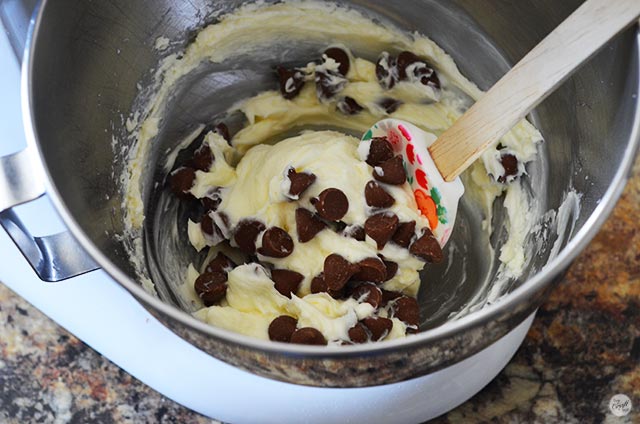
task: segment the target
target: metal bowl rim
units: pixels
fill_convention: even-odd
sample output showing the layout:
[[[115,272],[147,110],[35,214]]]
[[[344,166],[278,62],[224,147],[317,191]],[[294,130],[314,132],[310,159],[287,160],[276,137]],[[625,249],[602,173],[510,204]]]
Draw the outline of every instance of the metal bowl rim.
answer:
[[[39,145],[34,123],[33,98],[34,59],[38,34],[48,1],[42,0],[37,6],[30,23],[22,66],[21,85],[21,105],[28,148],[36,152],[45,177],[46,191],[66,226],[91,257],[113,278],[139,300],[156,311],[188,327],[215,338],[250,349],[269,353],[310,358],[330,359],[356,357],[366,355],[379,355],[392,351],[411,349],[458,335],[469,329],[484,325],[490,321],[507,314],[517,305],[525,302],[545,287],[570,264],[595,236],[608,217],[624,190],[640,141],[640,99],[636,98],[633,125],[629,142],[624,152],[624,157],[609,187],[598,205],[582,227],[556,257],[541,270],[513,291],[495,302],[454,321],[450,321],[440,326],[402,339],[370,344],[343,346],[311,346],[288,344],[257,339],[203,323],[187,313],[163,302],[158,298],[150,294],[109,260],[82,230],[68,209],[55,185]],[[640,29],[636,31],[635,48],[640,58]],[[639,71],[636,92],[640,93],[640,75]]]

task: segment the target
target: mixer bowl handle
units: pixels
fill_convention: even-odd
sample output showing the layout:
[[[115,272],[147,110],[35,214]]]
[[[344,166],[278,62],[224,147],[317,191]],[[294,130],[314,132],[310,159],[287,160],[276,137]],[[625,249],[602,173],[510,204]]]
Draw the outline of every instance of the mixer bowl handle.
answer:
[[[49,282],[56,282],[82,274],[99,268],[91,258],[68,231],[48,236],[36,237],[32,236],[12,208],[16,206],[37,199],[46,193],[42,178],[37,175],[38,165],[31,155],[31,151],[28,149],[0,158],[0,224],[9,235],[41,280]],[[12,266],[3,262],[2,266]]]
[[[34,153],[28,148],[22,151],[0,158],[0,224],[6,231],[42,281],[54,282],[73,277],[99,268],[92,259],[77,242],[69,231],[47,236],[34,238],[12,208],[18,205],[32,201],[45,194],[44,176],[40,175],[40,166],[34,158]],[[0,0],[0,17],[16,56],[21,59],[24,49],[29,20],[38,0]],[[11,264],[1,263],[2,266],[11,266]]]

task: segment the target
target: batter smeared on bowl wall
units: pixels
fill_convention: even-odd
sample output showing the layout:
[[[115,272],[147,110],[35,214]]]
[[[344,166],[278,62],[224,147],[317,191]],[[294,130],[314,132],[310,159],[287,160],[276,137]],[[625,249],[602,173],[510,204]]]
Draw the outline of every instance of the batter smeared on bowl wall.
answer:
[[[183,292],[198,309],[194,316],[213,325],[263,339],[304,344],[348,344],[395,339],[417,331],[421,320],[416,295],[420,286],[419,272],[427,263],[443,261],[443,251],[431,232],[439,221],[437,195],[418,205],[408,184],[401,156],[395,156],[387,140],[381,137],[361,144],[357,138],[335,130],[307,130],[271,145],[280,134],[309,125],[363,131],[386,115],[408,121],[437,135],[450,126],[482,92],[459,73],[450,57],[426,37],[393,32],[351,11],[308,3],[286,3],[264,7],[245,7],[201,31],[180,60],[175,62],[156,102],[171,93],[171,85],[205,59],[223,63],[228,57],[252,51],[246,35],[260,30],[263,37],[279,38],[288,32],[315,31],[337,41],[300,66],[278,66],[273,69],[273,89],[239,102],[231,113],[241,111],[246,124],[232,135],[223,121],[203,123],[202,132],[186,142],[196,148],[193,155],[183,163],[176,163],[167,179],[170,190],[184,202],[196,202],[203,214],[188,222],[188,237],[195,250],[209,249],[204,263],[190,265]],[[490,218],[493,199],[505,194],[514,198],[510,212],[525,216],[518,227],[509,226],[509,238],[500,256],[506,276],[517,277],[525,265],[523,243],[535,219],[527,219],[528,196],[520,184],[526,163],[534,159],[540,133],[524,120],[465,174],[465,186]],[[358,45],[365,43],[378,49],[376,59],[368,60],[351,52],[349,40]],[[141,155],[154,135],[142,132],[138,141]],[[134,225],[139,214],[133,201],[129,216]],[[242,31],[242,46],[233,41],[237,31]],[[347,22],[354,33],[345,35],[343,29]],[[147,122],[161,118],[161,107],[155,117],[152,113]],[[136,183],[135,160],[131,183]]]

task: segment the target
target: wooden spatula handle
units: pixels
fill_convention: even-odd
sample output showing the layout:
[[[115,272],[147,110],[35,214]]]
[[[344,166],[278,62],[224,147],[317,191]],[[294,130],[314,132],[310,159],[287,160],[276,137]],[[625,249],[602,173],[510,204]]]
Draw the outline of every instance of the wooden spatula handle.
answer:
[[[442,134],[428,150],[446,182],[453,180],[481,155],[484,150],[498,140],[560,84],[577,68],[613,37],[637,19],[640,14],[640,0],[588,0],[573,13],[520,61],[466,112],[455,124]]]

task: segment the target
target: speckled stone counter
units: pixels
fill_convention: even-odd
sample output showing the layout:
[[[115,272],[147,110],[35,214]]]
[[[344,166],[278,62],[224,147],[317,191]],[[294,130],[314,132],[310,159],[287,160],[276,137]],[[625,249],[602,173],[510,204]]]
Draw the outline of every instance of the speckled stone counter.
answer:
[[[541,307],[524,343],[505,370],[481,392],[469,401],[435,422],[439,423],[476,422],[511,423],[515,422],[640,423],[640,158],[623,196],[612,216],[594,240],[574,264],[566,278],[553,292],[547,302]],[[181,423],[203,423],[212,421],[188,410],[165,398],[127,374],[58,326],[0,284],[0,423],[51,422],[136,423],[140,422]],[[616,417],[609,411],[609,401],[615,394],[627,394],[633,405],[631,412],[623,418]]]

